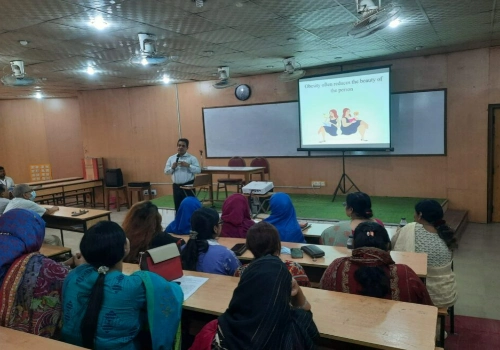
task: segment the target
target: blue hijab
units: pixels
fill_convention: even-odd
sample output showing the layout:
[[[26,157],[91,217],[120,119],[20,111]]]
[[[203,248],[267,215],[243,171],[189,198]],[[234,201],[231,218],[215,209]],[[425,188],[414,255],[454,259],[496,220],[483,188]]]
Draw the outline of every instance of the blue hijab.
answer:
[[[263,220],[275,226],[278,231],[282,242],[287,242],[306,243],[303,234],[296,217],[296,213],[290,198],[286,193],[275,193],[270,200],[270,209],[271,213],[269,217]]]
[[[39,251],[42,245],[45,233],[45,223],[41,217],[34,212],[22,209],[14,209],[9,211],[0,217],[0,286],[6,273],[14,261],[23,255]]]
[[[184,235],[188,235],[191,230],[191,222],[190,222],[193,212],[200,208],[201,208],[201,202],[195,197],[189,196],[184,199],[181,203],[179,208],[176,213],[175,219],[169,224],[165,230],[166,233],[170,233]]]

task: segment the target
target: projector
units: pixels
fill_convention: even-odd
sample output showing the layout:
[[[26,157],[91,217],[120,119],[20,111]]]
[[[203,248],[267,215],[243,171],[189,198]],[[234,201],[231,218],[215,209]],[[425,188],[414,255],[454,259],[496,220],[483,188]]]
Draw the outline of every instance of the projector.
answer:
[[[248,184],[242,188],[243,193],[246,194],[254,194],[261,195],[265,194],[274,188],[273,182],[255,181],[253,181]]]

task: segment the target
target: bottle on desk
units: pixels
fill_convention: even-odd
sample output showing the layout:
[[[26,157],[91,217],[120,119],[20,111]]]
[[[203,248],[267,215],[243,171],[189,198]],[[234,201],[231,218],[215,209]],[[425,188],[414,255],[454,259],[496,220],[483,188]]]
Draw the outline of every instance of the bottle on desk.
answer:
[[[405,227],[403,226],[407,225],[407,223],[406,218],[401,218],[401,220],[399,224],[400,227]]]
[[[347,243],[347,248],[349,249],[353,249],[353,234],[351,233],[348,238]]]

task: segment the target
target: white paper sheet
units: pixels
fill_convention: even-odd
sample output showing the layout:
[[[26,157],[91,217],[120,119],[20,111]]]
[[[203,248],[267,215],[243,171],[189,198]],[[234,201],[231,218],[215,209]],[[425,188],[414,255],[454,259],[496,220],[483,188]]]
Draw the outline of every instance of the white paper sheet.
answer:
[[[185,301],[201,287],[201,286],[209,279],[204,277],[188,276],[184,276],[180,278],[173,281],[176,282],[180,282],[180,286],[184,294],[184,301]]]

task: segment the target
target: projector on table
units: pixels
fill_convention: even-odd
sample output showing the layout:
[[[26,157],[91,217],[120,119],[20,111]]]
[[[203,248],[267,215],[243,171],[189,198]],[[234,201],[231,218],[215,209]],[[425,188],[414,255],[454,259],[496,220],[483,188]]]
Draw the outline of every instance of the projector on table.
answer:
[[[243,193],[246,194],[254,194],[261,195],[265,194],[274,188],[273,182],[255,181],[253,181],[248,184],[242,188]]]

